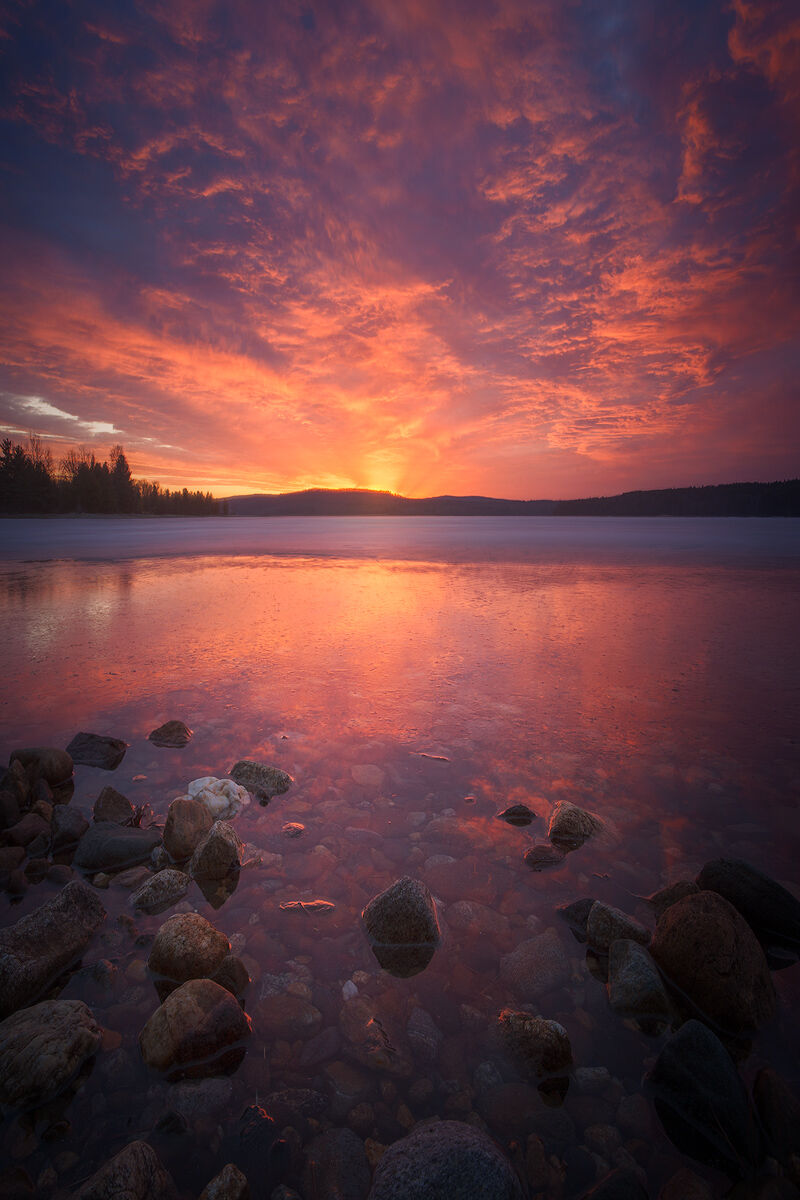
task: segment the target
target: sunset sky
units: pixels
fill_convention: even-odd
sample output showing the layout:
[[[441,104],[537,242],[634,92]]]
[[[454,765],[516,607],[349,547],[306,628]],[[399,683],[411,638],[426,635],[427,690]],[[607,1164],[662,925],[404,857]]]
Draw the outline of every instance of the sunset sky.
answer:
[[[386,488],[417,496],[443,492],[560,498],[648,487],[787,477],[800,473],[799,345],[800,19],[791,0],[370,0],[127,0],[13,0],[0,6],[0,253],[0,428],[15,440],[40,432],[58,455],[81,442],[103,457],[112,443],[123,442],[136,475],[225,494],[314,486]]]

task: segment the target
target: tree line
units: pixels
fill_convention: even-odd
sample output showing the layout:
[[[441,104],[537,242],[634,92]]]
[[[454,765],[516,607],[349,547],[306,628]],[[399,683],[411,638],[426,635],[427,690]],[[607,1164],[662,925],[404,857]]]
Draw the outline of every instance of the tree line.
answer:
[[[80,513],[163,515],[218,515],[227,512],[227,503],[218,501],[208,492],[162,488],[158,482],[134,479],[122,445],[111,447],[108,460],[99,461],[92,451],[83,446],[71,449],[56,463],[50,450],[37,435],[31,435],[26,445],[14,443],[8,437],[0,443],[0,513],[37,514]]]

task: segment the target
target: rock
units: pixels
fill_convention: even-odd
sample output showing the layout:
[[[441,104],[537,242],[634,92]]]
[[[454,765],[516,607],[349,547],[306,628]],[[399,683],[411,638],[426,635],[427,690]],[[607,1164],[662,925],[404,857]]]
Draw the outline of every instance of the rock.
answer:
[[[582,898],[568,905],[557,906],[556,912],[568,925],[576,939],[584,944],[588,938],[587,928],[589,914],[595,902],[594,898]]]
[[[250,760],[240,760],[229,769],[228,775],[238,784],[242,786],[259,798],[269,799],[276,795],[286,793],[293,781],[291,776],[284,771],[276,767],[263,764]]]
[[[472,1126],[456,1121],[442,1121],[415,1128],[409,1135],[388,1147],[375,1169],[369,1200],[448,1200],[522,1200],[523,1190],[511,1164],[488,1136]]]
[[[555,929],[550,928],[543,933],[518,945],[515,950],[500,959],[500,974],[503,981],[515,990],[521,999],[528,1001],[536,1000],[547,993],[565,985],[571,977],[571,969],[560,939]]]
[[[30,812],[24,815],[12,826],[3,833],[2,840],[7,845],[26,847],[42,836],[47,837],[49,844],[49,826],[40,815]]]
[[[664,1185],[659,1194],[658,1200],[715,1200],[712,1190],[706,1181],[688,1168],[680,1168]]]
[[[589,1191],[584,1194],[583,1200],[649,1200],[648,1193],[635,1171],[624,1168],[617,1168],[608,1175]]]
[[[652,935],[638,921],[615,907],[596,901],[590,910],[587,922],[587,940],[593,950],[607,955],[612,943],[620,939],[632,940],[647,946]]]
[[[407,1025],[406,1032],[410,1044],[418,1057],[429,1064],[435,1062],[444,1036],[429,1013],[416,1006],[412,1011]]]
[[[204,805],[214,820],[227,820],[236,815],[241,808],[251,803],[247,790],[230,779],[219,779],[215,777],[203,777],[190,782],[188,789],[189,797]]]
[[[52,851],[56,852],[76,844],[90,826],[82,813],[66,804],[56,806],[53,811],[51,826]]]
[[[548,836],[552,843],[566,850],[573,850],[581,846],[588,839],[604,829],[602,821],[593,814],[566,801],[559,801],[552,812],[548,829]]]
[[[176,1194],[173,1182],[152,1147],[143,1141],[133,1141],[99,1169],[75,1196],[73,1200],[173,1200]]]
[[[787,1178],[766,1176],[753,1180],[745,1180],[740,1182],[726,1194],[726,1200],[800,1200],[800,1190]]]
[[[526,1012],[504,1009],[498,1016],[493,1032],[496,1042],[523,1071],[527,1076],[538,1079],[563,1071],[572,1064],[572,1053],[568,1035],[563,1027],[556,1022],[536,1017]]]
[[[132,824],[135,813],[134,806],[125,796],[109,785],[103,788],[93,808],[93,818],[95,822],[112,822],[123,825]]]
[[[250,1191],[247,1179],[234,1163],[228,1163],[222,1170],[204,1189],[200,1196],[200,1200],[250,1200]]]
[[[489,907],[473,901],[462,900],[450,904],[446,911],[446,923],[453,929],[465,932],[477,937],[491,938],[505,935],[508,930],[508,918]]]
[[[752,1031],[773,1015],[775,1003],[775,993],[763,951],[750,928],[738,911],[717,893],[702,891],[678,901],[666,910],[659,921],[650,947],[652,955],[669,982],[689,999],[699,1012],[727,1033],[736,1034]]]
[[[657,921],[661,916],[672,904],[688,895],[695,894],[700,890],[695,882],[688,881],[679,881],[655,892],[646,898],[647,902],[653,908]]]
[[[273,1037],[290,1040],[311,1038],[319,1032],[322,1022],[322,1014],[311,1002],[303,997],[289,993],[270,994],[264,995],[262,991],[257,1011],[258,1029],[269,1034]]]
[[[287,822],[282,826],[281,831],[284,835],[290,838],[297,838],[304,832],[305,827],[302,823],[294,822]]]
[[[24,848],[20,846],[5,846],[0,848],[0,886],[5,886],[10,874],[20,867],[26,856]]]
[[[212,978],[216,982],[237,997],[242,995],[250,982],[250,976],[246,967],[240,958],[231,954],[227,954],[217,969]]]
[[[139,1043],[145,1062],[152,1068],[167,1073],[168,1078],[191,1078],[226,1073],[238,1066],[244,1054],[244,1043],[251,1033],[250,1021],[230,992],[208,978],[189,980],[167,996],[163,1003],[150,1018],[139,1035]]]
[[[163,845],[175,862],[182,862],[191,858],[201,841],[206,837],[214,823],[214,819],[206,806],[189,796],[183,796],[171,801],[164,828]]]
[[[270,1195],[272,1187],[284,1173],[289,1163],[289,1154],[286,1140],[280,1137],[278,1122],[259,1105],[253,1104],[246,1107],[239,1120],[238,1140],[235,1156],[247,1177],[258,1182],[258,1197]],[[268,1096],[265,1103],[271,1103]]]
[[[194,912],[172,916],[161,926],[154,940],[148,962],[149,969],[154,973],[178,982],[213,976],[230,952],[230,943],[227,937],[212,926],[205,918]]]
[[[182,898],[187,892],[190,881],[188,876],[180,871],[168,868],[151,875],[131,894],[131,903],[134,908],[153,914],[162,912]]]
[[[336,1057],[341,1049],[342,1041],[339,1031],[335,1026],[330,1026],[305,1043],[300,1055],[300,1066],[314,1068],[331,1059]]]
[[[42,778],[52,786],[59,786],[73,777],[73,760],[68,752],[57,748],[39,747],[13,750],[10,759],[11,765],[16,760],[25,768],[32,780]]]
[[[772,1068],[762,1068],[757,1074],[753,1087],[753,1097],[766,1139],[769,1153],[786,1167],[793,1155],[800,1156],[800,1101],[787,1084]]]
[[[313,1139],[308,1147],[302,1185],[303,1194],[309,1197],[317,1196],[338,1200],[365,1200],[370,1186],[371,1173],[363,1142],[357,1135],[347,1128],[329,1130]]]
[[[384,969],[400,977],[409,977],[424,969],[428,964],[440,939],[438,920],[430,892],[424,883],[405,876],[373,898],[364,909],[361,915],[375,957]]]
[[[718,1168],[736,1179],[760,1163],[763,1153],[755,1115],[750,1107],[745,1087],[728,1053],[717,1037],[699,1021],[689,1020],[666,1042],[653,1068],[645,1078],[645,1089],[653,1099],[657,1113],[669,1137],[680,1151],[699,1161]]]
[[[724,897],[745,919],[764,948],[772,969],[789,965],[800,957],[800,901],[769,876],[742,860],[719,859],[706,864],[696,880],[701,889],[714,892]]]
[[[144,829],[119,825],[113,822],[98,822],[88,828],[79,842],[72,864],[88,874],[121,870],[147,861],[153,849],[161,840],[161,832],[155,828]]]
[[[222,879],[239,869],[242,859],[243,843],[232,826],[223,820],[216,820],[209,832],[196,848],[189,865],[189,871],[192,877],[208,880]]]
[[[564,852],[558,847],[546,842],[540,842],[532,845],[525,853],[523,857],[524,861],[531,870],[538,871],[563,864],[565,857]]]
[[[76,735],[66,749],[74,763],[109,770],[117,769],[124,756],[129,744],[120,739],[83,732]]]
[[[192,736],[192,731],[181,720],[170,720],[149,733],[148,739],[157,746],[163,748],[182,748],[188,743]]]
[[[19,802],[17,798],[11,791],[2,789],[0,792],[0,830],[5,830],[15,825],[20,819],[21,811]]]
[[[169,1103],[172,1110],[188,1121],[192,1121],[199,1116],[215,1116],[229,1113],[234,1089],[232,1080],[228,1075],[208,1078],[185,1080],[172,1084],[169,1089]]]
[[[628,939],[619,939],[612,943],[609,954],[609,968],[608,991],[611,1008],[621,1017],[667,1023],[671,1016],[671,1006],[657,967],[647,950],[638,942]]]
[[[82,883],[73,880],[55,897],[21,919],[14,925],[0,930],[0,1018],[7,1016],[21,1006],[33,1003],[56,978],[79,958],[94,932],[105,921],[106,911],[93,890]]]
[[[512,825],[523,827],[529,825],[538,815],[524,804],[517,804],[507,808],[500,813],[496,814],[497,818],[503,820]]]
[[[0,1106],[5,1112],[39,1106],[58,1095],[74,1077],[85,1060],[94,1054],[100,1042],[102,1032],[87,1005],[78,1000],[51,1000],[20,1010],[0,1022]]]

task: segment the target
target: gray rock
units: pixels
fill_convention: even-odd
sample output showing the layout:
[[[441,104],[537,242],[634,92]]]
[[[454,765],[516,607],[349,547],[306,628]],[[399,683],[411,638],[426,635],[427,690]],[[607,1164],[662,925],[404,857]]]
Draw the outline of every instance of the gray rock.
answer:
[[[548,829],[548,836],[553,843],[567,850],[576,849],[591,837],[602,831],[604,827],[602,821],[593,814],[566,801],[560,801],[556,805],[551,816]]]
[[[769,876],[742,860],[719,859],[706,864],[696,880],[701,889],[716,892],[732,904],[748,923],[765,950],[771,967],[775,969],[789,965],[800,957],[800,901]]]
[[[73,865],[89,874],[121,870],[147,861],[156,845],[161,842],[161,832],[155,828],[144,829],[119,825],[113,822],[97,822],[86,831],[79,843],[73,859]]]
[[[73,772],[73,760],[68,752],[57,748],[43,747],[33,747],[14,750],[10,757],[11,765],[16,760],[23,766],[33,779],[42,778],[52,786],[57,786],[72,778]]]
[[[193,1120],[199,1116],[213,1116],[224,1113],[229,1113],[233,1094],[233,1081],[228,1075],[197,1080],[186,1080],[173,1084],[169,1089],[168,1101],[169,1107],[188,1120]]]
[[[457,1200],[523,1200],[522,1187],[510,1163],[488,1136],[472,1126],[453,1121],[443,1121],[415,1128],[412,1133],[389,1147],[376,1167],[369,1200]]]
[[[93,818],[95,822],[109,821],[124,825],[133,823],[135,812],[133,804],[123,795],[111,786],[109,785],[103,788],[93,808]]]
[[[416,1006],[412,1011],[407,1026],[406,1033],[410,1044],[419,1058],[426,1062],[431,1063],[436,1060],[444,1036],[429,1013]]]
[[[149,733],[148,738],[154,745],[163,748],[182,748],[187,745],[192,736],[192,731],[181,720],[171,720]]]
[[[234,1163],[228,1163],[222,1170],[206,1187],[200,1195],[200,1200],[250,1200],[250,1191],[247,1179]]]
[[[239,760],[228,772],[229,777],[256,796],[262,798],[269,799],[276,795],[286,793],[293,781],[290,775],[279,768],[249,760]]]
[[[172,916],[160,928],[154,940],[148,962],[149,969],[154,973],[178,982],[205,977],[209,978],[218,970],[226,956],[231,952],[228,938],[197,913],[186,913]]]
[[[128,744],[123,740],[103,735],[81,732],[74,737],[67,748],[67,753],[71,756],[74,763],[109,770],[116,769],[124,757]]]
[[[609,954],[608,994],[611,1007],[619,1016],[665,1022],[669,1021],[671,1014],[671,1005],[656,965],[649,953],[640,943],[627,939],[619,939],[612,943]]]
[[[537,936],[521,943],[511,953],[500,959],[500,977],[524,1000],[532,1001],[566,984],[571,977],[571,969],[560,939],[555,929],[551,928]]]
[[[762,1161],[763,1151],[756,1118],[750,1106],[745,1087],[727,1051],[711,1030],[696,1020],[689,1020],[666,1042],[653,1068],[645,1078],[645,1090],[653,1099],[657,1113],[668,1135],[679,1150],[697,1160],[718,1168],[735,1178],[746,1174]]]
[[[608,953],[612,943],[620,939],[628,939],[647,945],[651,938],[649,931],[634,918],[612,906],[596,901],[590,910],[587,922],[587,938],[591,948],[603,954]]]
[[[302,1186],[303,1195],[325,1197],[334,1200],[365,1200],[369,1190],[371,1173],[363,1142],[349,1128],[329,1130],[315,1138],[308,1147]]]
[[[576,939],[581,943],[585,943],[588,937],[587,928],[589,914],[595,902],[594,898],[582,898],[570,904],[557,907],[556,911],[561,918],[566,921]]]
[[[14,925],[0,930],[0,1018],[7,1016],[21,1006],[33,1003],[63,971],[78,960],[93,934],[106,919],[106,911],[94,891],[81,882],[71,881],[58,895],[21,919]]]
[[[163,911],[181,899],[187,892],[190,882],[189,877],[181,871],[168,868],[150,876],[131,894],[131,903],[136,909],[155,914]]]
[[[67,848],[77,843],[90,826],[84,815],[68,804],[54,806],[51,822],[51,830],[52,848],[54,852]]]
[[[386,970],[400,977],[409,977],[424,969],[428,964],[440,939],[438,920],[430,892],[424,883],[405,876],[373,898],[362,911],[362,919],[373,951],[380,965]]]
[[[533,843],[526,851],[523,856],[525,863],[531,870],[538,871],[563,864],[566,855],[559,847],[546,842]]]
[[[535,819],[537,814],[527,806],[523,804],[517,804],[507,808],[500,813],[496,814],[497,818],[503,820],[512,825],[523,827],[529,825]]]
[[[453,929],[466,932],[474,936],[490,938],[505,935],[508,930],[508,918],[489,907],[474,901],[462,900],[450,904],[446,911],[446,922]]]
[[[192,877],[207,880],[215,880],[222,879],[239,870],[242,860],[243,844],[235,829],[227,821],[217,820],[212,826],[208,833],[198,845],[190,861],[189,870]]]
[[[557,1022],[536,1017],[526,1012],[504,1009],[499,1015],[493,1029],[493,1035],[496,1042],[509,1056],[525,1075],[534,1079],[539,1079],[562,1072],[572,1064],[571,1046],[566,1030]]]
[[[6,1112],[38,1106],[58,1095],[74,1077],[85,1060],[94,1054],[101,1039],[101,1030],[86,1004],[78,1000],[51,1000],[20,1010],[0,1022],[0,1107]]]
[[[133,1141],[99,1169],[75,1196],[73,1200],[174,1200],[176,1193],[172,1179],[161,1163],[155,1151],[145,1142]]]
[[[166,997],[163,1003],[150,1018],[139,1035],[139,1045],[147,1066],[166,1073],[168,1079],[195,1078],[228,1073],[238,1065],[244,1056],[246,1040],[251,1032],[250,1021],[235,998],[228,991],[209,979],[190,979]]]

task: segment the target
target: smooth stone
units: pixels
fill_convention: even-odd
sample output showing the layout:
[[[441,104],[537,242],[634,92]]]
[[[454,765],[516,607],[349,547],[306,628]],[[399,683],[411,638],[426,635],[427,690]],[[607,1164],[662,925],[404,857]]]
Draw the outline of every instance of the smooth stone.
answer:
[[[234,1163],[227,1163],[220,1173],[205,1187],[200,1196],[199,1200],[250,1200],[251,1195],[248,1180]]]
[[[750,1032],[772,1017],[775,1007],[775,993],[763,950],[746,921],[731,904],[715,892],[703,891],[678,901],[665,911],[657,925],[650,948],[651,953],[669,983],[690,1000],[699,1012],[726,1033],[739,1034]]]
[[[621,939],[633,940],[647,946],[651,939],[651,934],[641,923],[618,908],[596,901],[590,910],[587,922],[587,940],[592,949],[606,955],[614,942]]]
[[[21,810],[19,801],[12,791],[5,789],[0,789],[0,830],[4,830],[9,828],[16,824],[20,819],[21,815]]]
[[[97,1171],[75,1196],[73,1200],[173,1200],[177,1194],[171,1177],[150,1145],[142,1141],[131,1142]]]
[[[49,838],[50,828],[48,823],[38,813],[30,812],[22,816],[18,822],[3,832],[2,838],[5,844],[26,847],[42,836]]]
[[[189,796],[206,807],[214,820],[227,820],[237,815],[241,808],[250,804],[250,797],[246,789],[229,778],[203,777],[189,782],[187,791]]]
[[[523,804],[517,804],[507,808],[501,812],[496,814],[497,819],[501,819],[512,825],[523,827],[529,825],[536,818],[537,814],[527,806]]]
[[[543,933],[521,943],[510,953],[500,959],[500,974],[503,981],[515,990],[522,1000],[536,1000],[547,993],[565,985],[571,977],[571,966],[565,954],[560,938],[554,928],[549,928]]]
[[[120,739],[89,733],[81,732],[74,737],[67,747],[67,753],[71,755],[73,763],[109,770],[117,769],[124,756],[129,743]]]
[[[773,957],[768,951],[776,950],[785,952],[785,956],[775,958],[770,964],[774,968],[788,965],[800,956],[800,901],[772,878],[743,860],[718,859],[705,864],[697,879],[699,888],[718,893],[736,908],[748,923],[766,951],[769,960]]]
[[[293,782],[292,777],[286,772],[276,767],[262,764],[252,760],[238,760],[228,772],[229,777],[259,798],[271,799],[273,796],[285,793]]]
[[[72,778],[73,772],[73,760],[68,751],[47,747],[20,748],[11,752],[10,765],[16,760],[29,772],[33,779],[42,778],[52,786],[57,786]]]
[[[191,979],[172,992],[150,1018],[139,1035],[139,1043],[145,1063],[154,1069],[167,1073],[168,1078],[193,1078],[226,1073],[238,1065],[244,1055],[244,1043],[251,1033],[250,1021],[230,992],[207,978]]]
[[[305,1196],[329,1197],[333,1200],[365,1200],[370,1187],[371,1173],[363,1141],[348,1128],[328,1130],[314,1138],[307,1148],[302,1187]]]
[[[446,910],[446,923],[452,929],[483,937],[494,937],[506,935],[508,929],[508,918],[489,907],[473,901],[462,900],[450,904]]]
[[[429,1013],[416,1005],[410,1015],[406,1029],[406,1036],[417,1057],[428,1063],[433,1063],[437,1059],[444,1036]]]
[[[305,1043],[301,1052],[299,1061],[301,1066],[312,1068],[320,1065],[337,1056],[341,1048],[342,1042],[341,1035],[335,1026],[330,1026]]]
[[[192,877],[213,880],[223,879],[240,868],[242,860],[243,844],[234,828],[222,819],[214,822],[209,832],[196,848],[189,865],[189,871]]]
[[[14,925],[0,930],[0,1018],[7,1016],[21,1006],[33,1003],[56,978],[79,958],[94,933],[106,918],[106,911],[93,889],[81,882],[71,880],[60,893],[21,919]]]
[[[212,976],[213,980],[237,997],[242,995],[250,982],[250,976],[246,967],[240,958],[232,954],[227,954],[220,965]]]
[[[161,926],[154,940],[148,962],[149,969],[154,973],[178,982],[204,977],[209,978],[218,970],[226,956],[230,953],[230,943],[227,937],[196,912],[172,916]]]
[[[133,804],[124,795],[108,784],[102,790],[93,808],[93,818],[95,822],[112,822],[123,825],[132,823],[135,813]]]
[[[498,1200],[523,1200],[522,1187],[510,1163],[491,1139],[478,1129],[465,1123],[447,1120],[420,1126],[407,1136],[389,1146],[375,1169],[369,1200]]]
[[[148,861],[153,849],[161,843],[161,831],[155,828],[146,829],[119,825],[114,822],[97,822],[88,828],[79,842],[73,860],[73,866],[89,874],[121,870]]]
[[[6,1112],[38,1106],[57,1096],[74,1077],[85,1060],[94,1054],[101,1040],[102,1032],[86,1004],[78,1000],[50,1000],[20,1010],[0,1022],[0,1105]]]
[[[188,876],[180,871],[168,868],[149,876],[131,895],[131,903],[134,908],[153,914],[163,911],[184,897],[190,884]]]
[[[213,817],[206,806],[187,795],[173,800],[169,807],[163,833],[163,843],[166,850],[174,861],[181,862],[191,858],[200,843],[208,834],[214,822]]]
[[[603,822],[593,814],[567,801],[559,801],[552,812],[548,828],[548,836],[553,843],[568,850],[579,848],[588,839],[603,830]]]
[[[382,968],[398,977],[405,978],[413,976],[427,967],[440,940],[440,932],[435,907],[429,890],[424,883],[405,876],[369,901],[362,913],[362,920],[374,955]]]
[[[635,1171],[627,1168],[617,1168],[608,1175],[582,1197],[582,1200],[649,1200],[648,1193]]]
[[[647,903],[653,908],[657,921],[666,910],[679,900],[688,895],[695,894],[700,890],[696,883],[682,879],[655,892],[646,898]]]
[[[538,1079],[564,1070],[572,1064],[571,1044],[565,1029],[557,1022],[543,1019],[526,1012],[504,1009],[498,1016],[493,1029],[494,1038],[499,1045],[523,1070],[527,1076]]]
[[[619,939],[610,946],[608,988],[609,1000],[612,1010],[622,1017],[652,1020],[663,1022],[669,1021],[672,1009],[657,966],[647,950],[638,942],[627,939]]]
[[[687,1168],[680,1168],[664,1185],[659,1193],[658,1200],[714,1200],[714,1194],[708,1183],[694,1172]]]
[[[171,1085],[168,1100],[171,1108],[188,1121],[200,1116],[209,1116],[229,1112],[233,1095],[233,1080],[225,1075],[198,1080],[184,1080]]]
[[[148,740],[160,748],[183,748],[188,743],[192,736],[192,731],[181,720],[170,720],[148,734]]]
[[[532,871],[538,871],[563,864],[565,857],[564,852],[558,847],[546,842],[535,843],[522,855],[526,864]]]
[[[261,995],[257,1010],[258,1030],[267,1032],[273,1037],[288,1040],[309,1039],[318,1033],[322,1024],[322,1014],[311,1002],[303,997],[289,993]]]
[[[761,1162],[763,1154],[756,1118],[750,1106],[746,1089],[726,1049],[712,1031],[699,1021],[689,1020],[664,1045],[653,1068],[645,1077],[645,1090],[653,1099],[658,1116],[669,1138],[680,1151],[697,1160],[718,1168],[734,1178],[747,1173]]]
[[[89,827],[89,823],[81,813],[69,804],[55,806],[51,821],[51,832],[52,850],[56,852],[76,844]]]
[[[306,827],[302,823],[296,822],[287,822],[282,826],[281,831],[284,835],[290,838],[296,838],[302,835]]]
[[[556,912],[568,925],[576,939],[584,944],[588,938],[587,926],[589,914],[595,902],[594,898],[583,898],[566,905],[557,906]]]
[[[781,1077],[771,1068],[763,1068],[757,1073],[753,1088],[753,1098],[766,1137],[769,1153],[786,1167],[792,1156],[800,1156],[800,1100]],[[800,1168],[800,1163],[796,1163],[794,1167],[796,1174]]]

